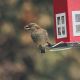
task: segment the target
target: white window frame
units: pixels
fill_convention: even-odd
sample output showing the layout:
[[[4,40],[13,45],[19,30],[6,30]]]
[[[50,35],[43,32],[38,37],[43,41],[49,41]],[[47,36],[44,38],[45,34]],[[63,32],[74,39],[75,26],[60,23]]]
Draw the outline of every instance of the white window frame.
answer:
[[[76,36],[80,36],[80,32],[76,32],[76,25],[80,25],[80,22],[76,22],[75,20],[75,16],[76,14],[80,14],[80,11],[72,11],[72,18],[73,30],[73,35]]]
[[[56,27],[57,35],[57,39],[62,38],[66,38],[67,37],[67,33],[66,24],[66,13],[58,13],[60,14],[56,14]],[[64,24],[62,24],[61,19],[62,16],[64,16]],[[64,28],[65,34],[62,33],[62,26]],[[58,19],[57,21],[58,17],[60,17],[60,24],[58,24]],[[58,33],[59,27],[61,30],[61,35],[59,35],[59,31]]]

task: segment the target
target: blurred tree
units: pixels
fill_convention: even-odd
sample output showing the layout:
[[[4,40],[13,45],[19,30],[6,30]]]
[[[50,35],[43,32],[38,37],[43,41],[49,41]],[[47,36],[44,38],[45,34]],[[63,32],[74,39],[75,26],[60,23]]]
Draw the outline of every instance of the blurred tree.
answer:
[[[71,50],[68,52],[64,51],[62,52],[47,52],[50,54],[41,55],[36,49],[32,41],[28,32],[27,33],[25,32],[23,27],[30,22],[35,22],[40,24],[41,25],[47,25],[47,26],[43,28],[45,28],[47,29],[51,37],[52,34],[52,40],[53,38],[53,11],[52,6],[53,0],[0,0],[0,80],[54,80],[80,80],[80,52],[79,54],[80,49],[72,50]],[[64,54],[65,54],[67,55],[64,56]],[[63,56],[61,57],[62,54]],[[68,56],[67,54],[68,53]]]

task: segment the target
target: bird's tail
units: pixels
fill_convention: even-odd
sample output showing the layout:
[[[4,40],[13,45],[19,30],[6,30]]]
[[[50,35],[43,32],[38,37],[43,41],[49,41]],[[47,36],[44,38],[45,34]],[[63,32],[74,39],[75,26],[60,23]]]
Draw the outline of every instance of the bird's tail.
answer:
[[[46,46],[51,47],[54,46],[49,42],[47,42],[48,45]]]

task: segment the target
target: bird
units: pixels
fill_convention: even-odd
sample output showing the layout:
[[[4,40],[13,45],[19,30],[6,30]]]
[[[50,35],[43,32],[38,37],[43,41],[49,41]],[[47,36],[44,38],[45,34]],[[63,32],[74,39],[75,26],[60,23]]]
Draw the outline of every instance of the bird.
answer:
[[[31,37],[33,41],[38,47],[39,48],[41,53],[45,53],[46,51],[46,46],[50,47],[52,44],[50,42],[47,30],[46,30],[42,28],[36,23],[31,23],[27,24],[25,27],[24,25],[24,29],[27,31],[28,29],[31,33]]]

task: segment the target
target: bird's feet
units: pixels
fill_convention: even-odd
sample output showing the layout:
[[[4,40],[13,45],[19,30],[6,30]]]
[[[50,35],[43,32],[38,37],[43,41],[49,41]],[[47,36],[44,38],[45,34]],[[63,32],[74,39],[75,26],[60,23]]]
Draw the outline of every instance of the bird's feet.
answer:
[[[39,48],[41,53],[45,53],[46,51],[45,52],[45,47],[44,47],[40,45]]]

